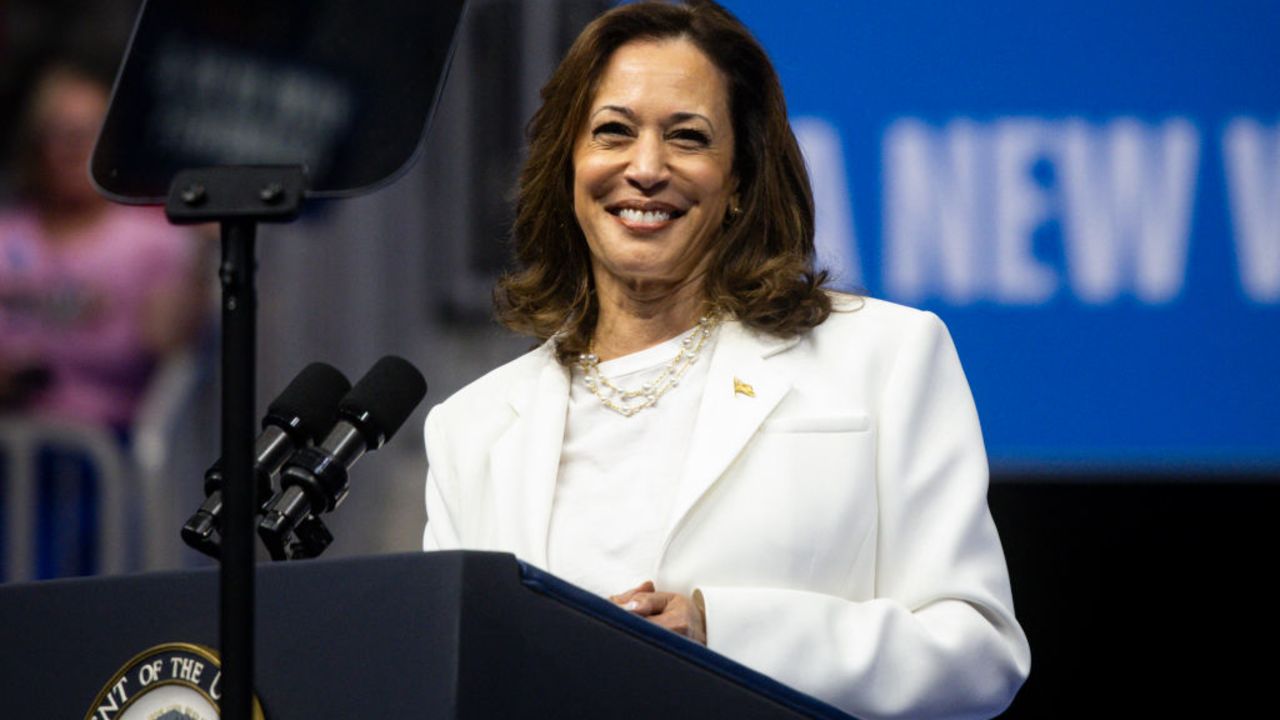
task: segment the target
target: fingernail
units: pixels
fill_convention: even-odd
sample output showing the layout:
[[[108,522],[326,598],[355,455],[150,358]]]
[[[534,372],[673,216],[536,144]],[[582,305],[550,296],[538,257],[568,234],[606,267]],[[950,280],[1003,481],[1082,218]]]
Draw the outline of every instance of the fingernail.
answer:
[[[632,600],[622,605],[623,609],[629,611],[635,611],[639,606],[638,601]]]

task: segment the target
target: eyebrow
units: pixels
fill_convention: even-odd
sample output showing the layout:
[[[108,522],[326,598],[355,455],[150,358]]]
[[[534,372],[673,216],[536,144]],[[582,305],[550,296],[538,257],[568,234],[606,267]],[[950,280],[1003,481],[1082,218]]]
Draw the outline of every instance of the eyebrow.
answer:
[[[671,122],[678,123],[693,119],[701,119],[709,125],[713,132],[715,131],[715,124],[707,117],[699,113],[687,112],[676,112],[671,117]],[[593,118],[600,113],[609,110],[619,113],[634,121],[637,117],[634,111],[627,107],[614,105],[605,105],[596,110],[591,116]]]

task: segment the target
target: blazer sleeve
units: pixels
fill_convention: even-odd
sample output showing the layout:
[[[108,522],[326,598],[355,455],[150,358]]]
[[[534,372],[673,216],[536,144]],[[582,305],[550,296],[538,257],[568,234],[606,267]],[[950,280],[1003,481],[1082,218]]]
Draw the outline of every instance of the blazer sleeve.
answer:
[[[453,485],[446,451],[447,445],[441,426],[442,407],[438,405],[429,412],[424,427],[424,439],[429,465],[425,488],[425,497],[427,521],[422,545],[425,551],[456,549],[461,545],[454,522],[449,498],[456,489]]]
[[[1029,672],[1031,651],[1015,616],[1003,552],[986,503],[988,467],[976,410],[951,338],[938,317],[929,314],[907,331],[882,387],[876,430],[877,545],[874,597],[861,601],[789,588],[751,587],[698,587],[706,612],[709,647],[864,719],[887,718],[970,718],[994,716],[1006,708]]]

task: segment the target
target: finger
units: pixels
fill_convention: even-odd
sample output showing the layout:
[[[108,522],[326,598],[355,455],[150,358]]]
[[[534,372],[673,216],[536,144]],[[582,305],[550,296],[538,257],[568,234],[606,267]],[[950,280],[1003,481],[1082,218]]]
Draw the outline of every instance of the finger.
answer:
[[[673,596],[667,604],[664,612],[646,617],[651,622],[699,643],[706,645],[705,628],[701,616],[696,607],[688,599],[681,596]]]
[[[686,613],[678,611],[670,611],[656,615],[648,616],[647,620],[663,628],[681,636],[704,645],[706,644],[705,634],[692,623],[693,619]]]
[[[627,601],[638,592],[651,592],[653,589],[651,580],[618,594],[609,596],[610,600],[619,604]]]
[[[637,593],[632,599],[623,604],[623,608],[639,616],[646,617],[662,613],[666,608],[672,596],[670,593]]]
[[[617,604],[622,604],[627,602],[638,593],[650,593],[655,591],[655,587],[653,581],[646,581],[635,587],[617,595],[610,596],[610,599]]]
[[[689,627],[687,614],[672,611],[651,615],[647,617],[649,621],[661,627],[681,635],[689,636]]]

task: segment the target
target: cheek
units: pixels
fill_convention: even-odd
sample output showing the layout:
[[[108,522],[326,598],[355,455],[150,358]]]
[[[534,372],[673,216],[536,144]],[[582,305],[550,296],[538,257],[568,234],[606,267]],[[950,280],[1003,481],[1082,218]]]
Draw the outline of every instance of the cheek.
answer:
[[[730,172],[718,162],[705,162],[689,168],[689,181],[697,187],[703,203],[709,207],[726,206],[732,193],[734,185]]]
[[[571,191],[572,213],[590,248],[594,245],[597,229],[601,224],[601,220],[595,210],[596,185],[600,184],[589,161],[579,161],[575,158]]]
[[[589,184],[589,175],[584,175],[581,168],[575,168],[571,196],[573,213],[581,226],[585,222],[592,203],[592,194]]]
[[[575,158],[574,171],[574,193],[575,201],[589,200],[604,194],[607,188],[608,170],[600,160],[589,156]]]

